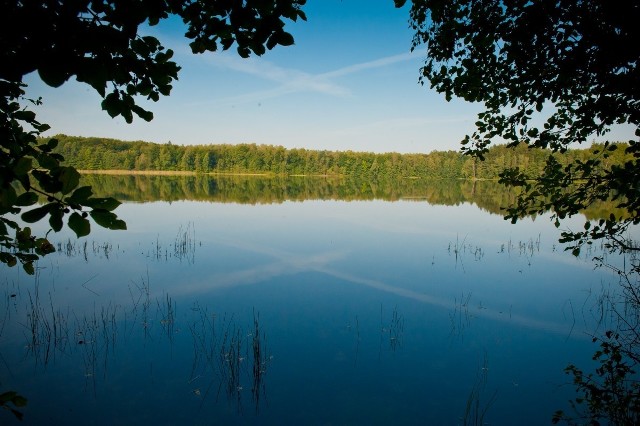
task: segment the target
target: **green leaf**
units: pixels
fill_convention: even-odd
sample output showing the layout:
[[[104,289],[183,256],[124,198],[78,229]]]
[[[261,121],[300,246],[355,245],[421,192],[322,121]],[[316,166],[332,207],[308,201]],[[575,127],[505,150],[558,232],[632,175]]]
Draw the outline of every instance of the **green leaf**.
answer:
[[[109,197],[107,198],[92,198],[85,201],[82,205],[95,209],[105,210],[108,211],[112,211],[118,207],[122,203],[114,198]]]
[[[29,191],[31,190],[31,184],[28,173],[27,175],[26,173],[25,175],[17,176],[16,177],[19,182],[20,182],[24,190]]]
[[[19,120],[31,122],[35,120],[36,116],[34,112],[26,110],[23,110],[19,111],[14,114],[14,119]]]
[[[277,44],[277,41],[275,36],[270,36],[272,37],[269,37],[266,43],[266,47],[268,50],[272,50]]]
[[[78,238],[88,235],[90,232],[90,222],[86,219],[76,212],[73,212],[70,216],[68,222],[69,227],[75,232]]]
[[[14,188],[12,186],[8,186],[4,188],[0,188],[0,206],[7,208],[14,206],[17,198],[17,195]]]
[[[37,157],[38,162],[40,166],[46,169],[51,170],[59,166],[59,161],[52,156],[45,153],[43,153]]]
[[[50,214],[49,223],[52,228],[55,232],[59,232],[62,229],[63,225],[63,214],[64,214],[62,210],[58,208],[53,208],[55,209],[51,209]]]
[[[83,204],[93,193],[91,186],[83,186],[76,189],[68,199],[68,201],[80,204]]]
[[[38,200],[38,195],[34,192],[26,192],[17,197],[17,198],[15,202],[15,205],[20,206],[29,206],[35,204]]]
[[[5,263],[10,267],[12,267],[16,265],[17,264],[17,260],[16,257],[7,253],[6,252],[7,257],[2,260],[7,262]],[[0,254],[4,255],[6,253],[0,253]]]
[[[58,64],[48,64],[50,65],[38,69],[38,73],[43,82],[48,85],[52,87],[58,87],[62,85],[69,77],[62,69]]]
[[[18,240],[18,242],[24,242],[30,240],[31,236],[31,228],[29,227],[25,227],[16,231],[16,240]]]
[[[32,168],[32,159],[27,157],[21,157],[16,163],[13,168],[13,172],[18,176],[27,174]]]
[[[106,110],[109,115],[113,118],[121,114],[122,112],[122,104],[120,99],[117,93],[114,92],[107,95],[101,104],[103,110]]]
[[[108,229],[115,230],[126,230],[126,223],[118,218],[115,214],[108,211],[102,210],[94,210],[90,212],[91,216],[98,225]]]
[[[9,219],[0,217],[0,221],[3,222],[11,228],[14,229],[19,229],[19,225],[14,221],[10,220]]]
[[[23,407],[27,405],[27,399],[19,395],[16,395],[13,399],[13,404],[17,407]]]
[[[25,272],[29,275],[34,275],[34,268],[33,263],[32,261],[28,261],[23,264],[23,268]]]
[[[8,391],[1,394],[0,395],[0,403],[5,404],[8,402],[12,401],[17,395],[18,394],[14,391]]]
[[[33,223],[37,222],[42,219],[50,212],[52,204],[48,204],[43,206],[42,206],[26,212],[21,215],[22,220],[28,223]]]
[[[153,113],[142,108],[137,105],[132,106],[132,111],[134,112],[141,118],[148,122],[153,120]]]
[[[294,44],[294,39],[292,35],[286,32],[282,31],[276,35],[277,39],[277,43],[283,46],[289,46]]]
[[[71,167],[63,167],[59,176],[59,179],[62,184],[61,193],[66,194],[70,192],[78,186],[80,178],[80,175],[75,168]]]
[[[41,133],[43,133],[48,130],[51,129],[51,126],[45,123],[35,124],[34,122],[32,125]]]
[[[55,252],[55,247],[45,238],[40,238],[35,241],[35,248],[36,254],[43,256],[47,254]]]

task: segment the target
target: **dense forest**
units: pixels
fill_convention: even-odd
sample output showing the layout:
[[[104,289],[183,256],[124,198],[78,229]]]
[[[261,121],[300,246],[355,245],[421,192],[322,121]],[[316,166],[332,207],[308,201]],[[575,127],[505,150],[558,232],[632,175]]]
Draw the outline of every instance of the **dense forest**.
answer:
[[[494,181],[487,180],[437,179],[387,179],[377,180],[327,177],[237,176],[185,175],[170,175],[166,176],[131,174],[112,175],[100,174],[85,174],[82,178],[82,185],[91,185],[95,195],[103,197],[112,196],[121,201],[136,202],[153,202],[160,201],[171,202],[184,200],[221,203],[256,204],[275,204],[289,201],[298,202],[314,200],[370,201],[377,200],[426,202],[433,205],[448,205],[475,204],[478,208],[493,214],[503,214],[502,207],[514,202],[515,192]],[[591,220],[606,217],[612,212],[622,214],[612,203],[597,203],[582,213]]]
[[[324,200],[362,201],[382,200],[389,201],[409,200],[422,201],[440,205],[457,205],[468,202],[475,203],[491,213],[500,213],[500,206],[513,200],[513,194],[494,181],[446,180],[391,179],[374,182],[363,179],[321,177],[233,176],[180,175],[168,176],[146,175],[121,175],[87,174],[82,177],[82,185],[91,185],[97,196],[112,196],[122,201],[144,202],[163,201],[169,202],[186,200],[211,202],[251,204],[271,204],[289,201]]]
[[[551,152],[543,149],[531,149],[524,145],[512,149],[502,145],[492,146],[483,162],[455,151],[436,151],[426,154],[371,153],[366,152],[289,149],[279,146],[248,144],[226,145],[188,145],[158,144],[140,141],[130,142],[103,138],[57,135],[58,145],[54,152],[62,154],[68,164],[82,170],[179,171],[202,173],[234,174],[253,173],[286,176],[299,175],[344,176],[377,180],[392,178],[496,179],[499,172],[506,168],[517,167],[532,173],[540,172]],[[601,147],[595,145],[587,149],[572,149],[562,154],[556,154],[562,163],[584,160],[593,155],[594,150]],[[625,158],[624,149],[617,149],[604,161],[622,163]]]

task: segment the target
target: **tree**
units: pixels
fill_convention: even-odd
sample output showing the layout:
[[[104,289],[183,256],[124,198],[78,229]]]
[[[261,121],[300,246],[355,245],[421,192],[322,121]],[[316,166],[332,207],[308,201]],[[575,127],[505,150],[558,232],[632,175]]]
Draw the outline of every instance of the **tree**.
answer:
[[[614,201],[624,213],[585,224],[583,230],[576,232],[564,231],[561,238],[577,256],[584,245],[602,238],[611,251],[636,252],[640,247],[625,234],[629,226],[640,224],[640,176],[639,171],[640,141],[631,139],[624,147],[606,142],[594,157],[562,164],[552,153],[566,151],[570,144],[587,142],[589,138],[603,136],[616,124],[626,124],[635,128],[635,135],[640,136],[640,26],[640,3],[635,0],[607,1],[603,0],[412,0],[409,23],[415,32],[411,50],[426,46],[427,57],[419,81],[444,94],[449,101],[454,96],[485,105],[476,122],[476,130],[462,141],[464,152],[482,160],[493,142],[503,140],[510,149],[522,144],[532,148],[550,148],[543,171],[507,168],[500,173],[501,183],[521,188],[516,201],[506,209],[505,218],[515,222],[524,216],[551,211],[555,225],[599,201]],[[580,395],[573,407],[586,406],[587,414],[579,413],[579,418],[595,425],[604,419],[616,424],[634,424],[640,416],[639,387],[635,370],[640,360],[640,261],[634,255],[630,270],[618,270],[622,285],[625,310],[611,309],[619,323],[617,332],[608,331],[603,338],[593,338],[602,345],[593,358],[602,364],[592,376],[573,366],[567,368]],[[621,165],[608,160],[620,148],[629,155]],[[553,416],[553,422],[575,420],[560,411]],[[407,0],[394,0],[397,7],[403,6]]]
[[[511,148],[521,144],[564,152],[570,144],[586,142],[589,138],[605,135],[615,124],[627,124],[636,127],[636,136],[640,136],[640,46],[635,40],[640,39],[640,3],[633,0],[610,1],[602,0],[467,0],[452,2],[444,0],[413,0],[410,12],[410,23],[415,32],[411,50],[426,46],[427,58],[421,70],[420,83],[427,83],[450,100],[453,96],[484,104],[485,110],[478,115],[475,132],[462,141],[463,151],[482,159],[490,144],[503,139]],[[606,144],[599,157],[562,166],[551,155],[541,175],[514,168],[503,170],[501,182],[523,189],[516,203],[508,208],[506,217],[514,222],[527,215],[552,211],[557,225],[561,219],[575,214],[595,202],[612,198],[629,213],[623,217],[614,217],[586,226],[584,232],[563,233],[563,241],[574,243],[573,250],[578,253],[581,245],[599,238],[607,238],[611,248],[637,250],[621,237],[629,225],[640,223],[640,177],[638,173],[639,142],[631,139],[625,149],[633,157],[622,166],[606,166],[606,159],[617,146]],[[394,0],[397,7],[403,6],[407,0]]]
[[[153,26],[173,15],[180,17],[187,27],[186,34],[193,54],[228,49],[235,45],[239,56],[261,55],[276,45],[293,45],[293,37],[284,30],[285,20],[307,19],[301,9],[306,0],[135,0],[101,0],[93,1],[33,0],[19,1],[3,0],[0,4],[0,138],[0,261],[13,267],[19,260],[27,272],[33,273],[33,261],[54,250],[46,237],[33,237],[30,227],[23,227],[9,217],[20,214],[23,221],[30,223],[49,217],[50,228],[57,232],[63,227],[63,218],[68,215],[68,226],[80,237],[90,233],[89,215],[98,225],[113,229],[125,229],[127,225],[112,212],[120,203],[111,198],[94,198],[90,187],[79,187],[79,174],[73,167],[65,166],[61,155],[51,152],[57,145],[56,138],[40,144],[38,136],[51,127],[37,121],[36,115],[23,105],[42,101],[26,99],[23,78],[35,71],[48,86],[59,87],[73,77],[95,89],[103,99],[100,106],[113,118],[121,116],[130,124],[135,115],[147,121],[154,115],[137,104],[141,98],[154,101],[169,95],[180,68],[172,59],[173,53],[153,37],[140,35],[141,24]],[[36,205],[40,195],[46,198],[46,203],[23,213],[24,208]]]

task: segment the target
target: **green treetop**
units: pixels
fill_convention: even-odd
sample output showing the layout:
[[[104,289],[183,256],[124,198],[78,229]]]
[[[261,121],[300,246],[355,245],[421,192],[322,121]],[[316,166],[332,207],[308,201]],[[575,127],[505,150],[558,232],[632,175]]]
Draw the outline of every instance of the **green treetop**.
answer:
[[[20,260],[27,272],[33,273],[33,260],[54,250],[46,238],[33,236],[29,227],[22,227],[9,216],[20,214],[24,222],[35,222],[47,217],[53,231],[61,230],[65,215],[69,226],[79,237],[90,233],[89,215],[99,225],[112,229],[124,229],[127,225],[112,212],[120,203],[110,198],[94,198],[90,187],[78,187],[80,174],[72,167],[63,165],[63,156],[52,152],[58,143],[54,138],[42,144],[37,137],[50,127],[37,121],[35,114],[23,105],[30,102],[38,104],[40,100],[26,100],[23,79],[28,74],[36,71],[44,83],[57,88],[73,77],[91,86],[102,96],[102,108],[112,117],[122,116],[129,124],[135,115],[149,122],[154,114],[138,105],[139,98],[158,101],[161,95],[169,95],[180,68],[172,59],[173,51],[164,48],[158,38],[140,35],[140,25],[154,26],[171,16],[179,16],[187,27],[186,34],[193,54],[235,48],[240,56],[260,55],[276,46],[293,44],[293,37],[284,30],[285,20],[307,19],[301,9],[307,0],[111,0],[93,1],[35,0],[17,1],[3,0],[0,6],[0,261],[12,266]],[[40,195],[46,198],[45,204],[25,212],[24,208],[37,204]]]
[[[426,49],[426,59],[419,79],[445,95],[448,100],[455,96],[485,105],[476,122],[476,130],[462,141],[464,151],[482,159],[490,144],[504,140],[512,147],[522,144],[564,152],[569,145],[605,135],[614,125],[625,124],[636,128],[635,136],[640,136],[640,25],[640,3],[634,0],[464,0],[460,1],[434,0],[413,0],[410,11],[410,24],[415,31],[411,49]],[[612,165],[606,160],[618,146],[606,144],[598,157],[561,166],[551,154],[542,173],[536,175],[516,167],[502,171],[502,182],[524,188],[517,202],[508,209],[505,217],[514,221],[529,214],[553,210],[556,223],[597,201],[613,198],[629,214],[585,225],[585,232],[564,233],[563,240],[576,243],[573,248],[577,253],[581,245],[597,238],[607,238],[611,248],[635,249],[622,235],[629,225],[640,223],[640,176],[638,172],[640,144],[632,139],[625,151],[633,156],[622,165]],[[404,5],[407,0],[394,0],[397,7]]]

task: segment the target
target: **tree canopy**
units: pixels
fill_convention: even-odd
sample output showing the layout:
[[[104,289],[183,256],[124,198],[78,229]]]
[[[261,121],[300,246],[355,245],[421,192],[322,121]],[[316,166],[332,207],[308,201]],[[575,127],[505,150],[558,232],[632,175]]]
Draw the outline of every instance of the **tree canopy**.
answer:
[[[503,169],[517,167],[531,174],[536,174],[542,171],[550,154],[562,165],[597,158],[604,145],[595,144],[587,149],[569,149],[563,153],[553,153],[548,149],[529,149],[523,145],[510,149],[504,145],[494,145],[486,151],[483,162],[454,150],[406,154],[319,150],[299,148],[288,149],[282,146],[247,144],[223,144],[189,145],[159,144],[140,141],[132,142],[103,138],[56,135],[57,145],[53,152],[63,155],[67,165],[83,170],[163,171],[227,174],[262,174],[286,176],[295,175],[314,175],[366,179],[373,181],[408,178],[439,179],[496,180]],[[626,144],[619,144],[619,148],[608,157],[607,164],[622,165],[633,156],[625,153]]]
[[[425,48],[427,57],[419,79],[450,99],[454,96],[485,105],[476,122],[476,130],[462,141],[463,151],[483,159],[492,143],[504,140],[511,148],[521,144],[564,152],[571,144],[588,142],[589,138],[605,136],[614,125],[630,125],[640,137],[640,25],[640,3],[635,0],[460,0],[412,0],[410,23],[415,32],[411,49]],[[560,226],[561,220],[601,201],[613,201],[623,212],[595,221],[587,221],[581,231],[564,231],[561,238],[577,256],[583,245],[604,238],[606,248],[624,253],[640,251],[640,244],[627,235],[630,225],[640,223],[640,178],[639,173],[640,141],[629,140],[625,150],[630,157],[621,164],[609,162],[611,155],[620,145],[605,143],[595,157],[562,164],[550,153],[542,171],[533,173],[517,167],[507,168],[500,175],[501,182],[522,189],[514,203],[507,207],[505,217],[515,222],[522,217],[551,210],[556,226]],[[632,255],[629,268],[608,265],[619,275],[622,292],[619,300],[603,295],[608,307],[604,314],[618,322],[602,336],[592,338],[601,345],[592,358],[599,364],[594,373],[587,374],[572,364],[567,369],[580,396],[570,403],[578,415],[577,420],[559,410],[553,417],[553,423],[565,420],[571,424],[599,424],[602,420],[614,424],[637,424],[640,417],[640,385],[635,372],[640,360],[640,261]],[[403,6],[407,0],[395,0],[396,6]]]
[[[141,25],[153,26],[172,16],[180,17],[187,27],[185,35],[194,54],[229,49],[234,46],[241,57],[262,54],[278,45],[287,46],[293,44],[293,36],[284,30],[285,20],[307,19],[301,8],[307,0],[212,0],[80,0],[76,1],[50,0],[33,0],[19,1],[3,0],[0,5],[0,197],[0,261],[11,266],[21,261],[26,271],[33,274],[33,261],[54,249],[46,238],[32,236],[30,227],[22,227],[9,217],[19,214],[25,222],[36,222],[48,216],[53,231],[62,229],[64,216],[68,214],[68,225],[79,237],[90,233],[89,215],[99,225],[112,229],[124,229],[127,225],[112,212],[120,204],[112,198],[94,198],[90,187],[79,187],[79,173],[72,167],[63,165],[63,156],[53,152],[57,144],[55,138],[42,143],[38,136],[51,127],[41,122],[24,104],[39,104],[41,99],[26,99],[23,79],[28,73],[37,72],[43,82],[57,88],[73,77],[95,89],[103,99],[100,106],[112,117],[121,116],[130,123],[135,115],[149,122],[154,116],[138,104],[140,99],[156,101],[169,94],[181,68],[172,60],[173,52],[154,37],[140,34]],[[21,210],[37,203],[40,195],[46,197],[47,203],[25,212]]]
[[[478,116],[476,130],[462,141],[464,151],[482,159],[491,143],[505,141],[511,146],[522,144],[564,152],[571,144],[588,142],[591,138],[603,136],[615,125],[624,124],[633,126],[640,137],[640,46],[637,42],[640,37],[640,3],[633,0],[610,1],[602,0],[467,0],[452,2],[444,0],[413,0],[410,11],[410,25],[415,31],[411,49],[425,49],[427,58],[421,70],[420,80],[449,98],[456,97],[483,104],[485,108]],[[607,165],[606,159],[616,145],[606,145],[597,158],[561,165],[550,155],[542,174],[530,174],[516,168],[507,169],[501,174],[503,183],[524,188],[517,202],[507,210],[506,217],[514,221],[528,214],[552,210],[557,220],[575,214],[593,202],[612,198],[630,214],[625,218],[613,217],[579,233],[565,234],[564,239],[575,242],[574,250],[596,238],[608,237],[613,248],[633,248],[619,236],[632,223],[640,223],[640,178],[638,172],[640,145],[637,140],[630,140],[626,151],[633,156],[624,165]],[[396,6],[403,6],[407,0],[395,0]]]

